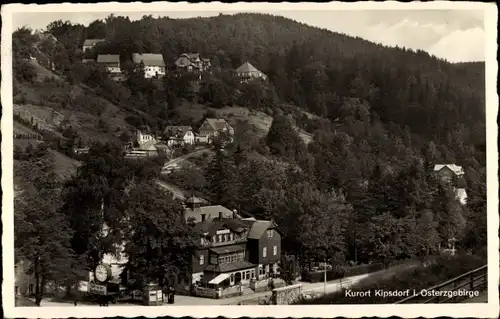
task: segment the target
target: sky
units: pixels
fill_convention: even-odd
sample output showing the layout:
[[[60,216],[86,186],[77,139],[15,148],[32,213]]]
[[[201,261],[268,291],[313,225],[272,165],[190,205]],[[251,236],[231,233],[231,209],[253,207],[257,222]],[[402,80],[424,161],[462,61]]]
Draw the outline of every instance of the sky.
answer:
[[[310,25],[353,36],[357,36],[373,42],[391,46],[396,46],[424,50],[435,56],[454,62],[485,61],[485,39],[484,14],[482,10],[435,10],[324,10],[320,11],[302,10],[284,10],[280,11],[272,10],[252,10],[253,12],[268,13],[283,16]],[[225,10],[197,11],[188,10],[182,11],[133,11],[123,12],[111,11],[89,12],[39,12],[13,13],[13,29],[26,25],[33,29],[43,29],[51,22],[59,19],[87,25],[97,19],[103,19],[112,13],[116,16],[128,16],[133,20],[140,19],[143,15],[166,16],[173,18],[180,18],[216,16],[221,12],[225,14],[233,14],[238,12]]]

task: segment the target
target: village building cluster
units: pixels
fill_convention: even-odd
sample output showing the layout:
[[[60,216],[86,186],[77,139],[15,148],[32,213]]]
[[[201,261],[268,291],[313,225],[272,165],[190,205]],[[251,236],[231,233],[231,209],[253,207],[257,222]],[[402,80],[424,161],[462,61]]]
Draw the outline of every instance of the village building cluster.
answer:
[[[212,68],[211,59],[202,56],[198,53],[182,53],[173,63],[174,69],[172,71],[177,75],[187,73],[194,73],[199,74],[200,78],[202,73],[210,73]],[[144,76],[146,79],[163,78],[167,73],[167,67],[162,54],[154,53],[134,53],[132,56],[132,62],[136,65],[142,65],[144,69]],[[92,62],[96,62],[100,65],[104,66],[109,72],[113,80],[120,81],[124,80],[124,77],[120,62],[120,55],[116,54],[98,54],[96,60],[92,59],[84,59],[81,61],[85,63]],[[267,80],[267,76],[262,72],[256,68],[249,62],[245,62],[235,70],[235,74],[241,83],[246,83],[253,79],[258,79]],[[85,39],[82,49],[84,53],[93,50],[99,43],[105,43],[105,39]]]

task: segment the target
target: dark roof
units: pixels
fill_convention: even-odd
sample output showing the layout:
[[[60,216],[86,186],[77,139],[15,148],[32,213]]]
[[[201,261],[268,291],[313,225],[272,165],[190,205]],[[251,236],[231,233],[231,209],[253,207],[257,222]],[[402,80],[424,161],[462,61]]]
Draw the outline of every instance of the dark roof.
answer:
[[[239,262],[223,264],[211,265],[213,264],[209,265],[205,268],[205,270],[215,272],[220,272],[222,273],[227,272],[256,267],[256,265],[251,263],[247,261],[239,261]]]
[[[206,118],[206,120],[205,120],[215,131],[227,129],[231,129],[232,128],[227,122],[225,119]]]
[[[85,40],[83,45],[86,46],[92,46],[98,43],[106,41],[103,39],[87,39]]]
[[[164,67],[165,63],[163,59],[163,55],[161,54],[146,53],[142,54],[134,53],[132,56],[133,62],[137,64],[143,62],[145,66],[160,66]]]
[[[231,245],[213,248],[210,248],[210,251],[214,252],[215,254],[220,255],[227,254],[240,251],[246,250],[246,244],[240,244],[236,245]]]
[[[179,134],[183,136],[189,131],[193,131],[192,127],[190,126],[167,126],[164,131],[164,133],[169,133],[167,132],[176,133],[181,133]]]
[[[195,222],[201,222],[201,218],[202,214],[205,214],[205,218],[208,219],[218,218],[221,212],[225,218],[232,218],[233,212],[227,208],[221,205],[212,205],[210,206],[205,206],[193,209],[189,208],[185,208],[185,215],[186,219],[191,218],[191,217],[195,219]]]
[[[191,196],[193,197],[189,197],[185,202],[189,204],[202,204],[208,202],[202,198],[200,198],[195,196]]]
[[[180,55],[183,56],[183,55],[189,58],[189,59],[194,60],[200,58],[200,54],[198,53],[184,53]]]
[[[216,218],[214,219],[209,219],[202,222],[197,223],[195,227],[198,230],[202,233],[206,234],[210,236],[214,235],[217,231],[223,228],[227,228],[236,232],[241,232],[245,230],[251,228],[247,224],[238,219],[229,218],[225,218],[221,219]]]
[[[277,229],[277,225],[274,222],[270,221],[263,221],[259,220],[255,221],[247,220],[247,224],[252,221],[251,228],[247,237],[249,239],[260,239],[266,230],[271,229]]]
[[[118,55],[103,54],[99,54],[97,58],[97,62],[100,63],[119,63],[120,61],[120,56]]]

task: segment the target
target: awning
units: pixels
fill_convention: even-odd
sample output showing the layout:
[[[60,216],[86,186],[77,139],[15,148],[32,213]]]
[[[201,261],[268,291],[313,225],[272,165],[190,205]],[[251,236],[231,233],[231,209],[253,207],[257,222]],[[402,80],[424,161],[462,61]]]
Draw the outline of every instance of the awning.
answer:
[[[230,275],[228,274],[220,274],[209,282],[209,284],[219,284],[230,277]]]

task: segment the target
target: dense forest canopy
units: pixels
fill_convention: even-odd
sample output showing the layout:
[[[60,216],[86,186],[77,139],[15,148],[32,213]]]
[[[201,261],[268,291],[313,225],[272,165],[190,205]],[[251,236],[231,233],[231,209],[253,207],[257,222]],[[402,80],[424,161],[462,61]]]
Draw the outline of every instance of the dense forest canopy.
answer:
[[[168,124],[197,125],[179,115],[186,99],[215,108],[242,106],[272,115],[274,119],[266,137],[256,137],[248,123],[236,122],[235,142],[227,146],[224,152],[218,151],[209,165],[189,174],[198,178],[179,178],[214,203],[237,209],[246,215],[275,220],[285,232],[284,251],[306,260],[330,257],[340,263],[350,260],[363,261],[414,258],[433,254],[453,236],[464,249],[475,250],[486,247],[486,202],[485,63],[452,64],[431,56],[427,52],[387,47],[303,24],[278,16],[246,13],[205,18],[175,19],[146,16],[137,21],[111,15],[103,21],[97,20],[87,26],[60,21],[49,24],[46,31],[57,37],[57,44],[38,43],[38,50],[54,62],[54,69],[72,85],[85,84],[100,97],[115,104],[126,113],[128,125],[160,131]],[[102,201],[86,201],[85,205],[76,204],[75,198],[103,198],[109,215],[103,217],[109,222],[130,212],[119,204],[124,189],[145,183],[150,194],[157,194],[148,181],[160,172],[126,174],[120,148],[95,145],[77,177],[65,185],[62,207],[68,208],[67,224],[72,228],[72,251],[79,255],[84,254],[92,243],[80,239],[95,231],[85,219],[95,217]],[[204,75],[196,90],[189,89],[193,78],[170,76],[175,58],[185,52],[196,52],[212,61],[213,73]],[[19,29],[13,36],[15,88],[33,82],[34,73],[26,62],[35,40],[27,29]],[[145,80],[130,62],[132,53],[162,53],[169,70],[161,83]],[[454,196],[454,188],[439,182],[432,173],[434,164],[453,164],[464,166],[465,177],[456,181],[455,187],[466,188],[469,198],[466,205],[459,205]],[[101,66],[81,63],[83,57],[95,57],[99,53],[119,54],[128,79],[122,83],[115,83]],[[247,60],[268,76],[269,81],[240,84],[230,73]],[[68,88],[62,96],[50,96],[51,107],[70,108],[76,105]],[[163,217],[170,218],[177,207],[168,199],[166,203],[155,202],[152,210],[164,211]],[[83,41],[89,39],[106,39],[87,54],[82,53]],[[150,205],[137,191],[126,196],[140,208]],[[312,143],[306,144],[297,136],[296,126],[313,134]],[[132,268],[142,269],[145,257],[138,255]],[[121,238],[122,224],[116,223],[116,238]],[[126,140],[128,132],[112,132]],[[88,99],[99,109],[100,100]],[[139,216],[133,222],[141,225],[143,216]],[[189,226],[178,223],[183,232]],[[83,100],[78,107],[91,103]],[[134,254],[139,247],[129,247]]]

